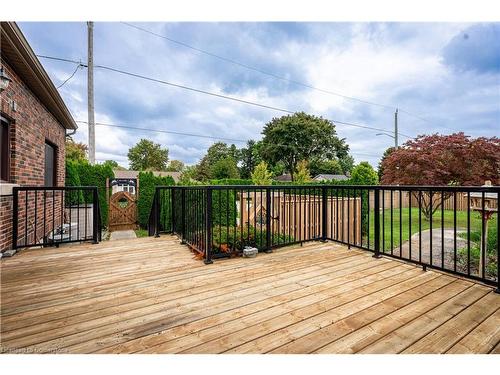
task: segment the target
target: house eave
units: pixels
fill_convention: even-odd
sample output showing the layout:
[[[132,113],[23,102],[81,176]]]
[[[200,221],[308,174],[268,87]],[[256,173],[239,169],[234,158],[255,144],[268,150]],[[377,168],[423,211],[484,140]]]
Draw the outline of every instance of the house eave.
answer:
[[[0,28],[1,36],[0,43],[1,57],[16,73],[46,107],[65,129],[77,129],[77,125],[70,112],[49,76],[38,59],[18,26],[15,22],[0,22]]]

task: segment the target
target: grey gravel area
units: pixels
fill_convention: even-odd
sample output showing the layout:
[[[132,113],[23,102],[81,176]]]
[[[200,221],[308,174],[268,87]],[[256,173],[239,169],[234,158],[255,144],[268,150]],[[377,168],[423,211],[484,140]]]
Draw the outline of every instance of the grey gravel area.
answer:
[[[432,230],[432,264],[437,265],[442,265],[442,255],[444,252],[444,264],[445,268],[450,268],[453,266],[454,252],[454,233],[453,229],[444,229],[443,234],[440,227]],[[419,248],[421,248],[421,261],[424,263],[430,264],[431,254],[431,233],[429,229],[421,232],[421,241],[419,234],[414,234],[411,238],[411,259],[418,261],[420,257]],[[402,257],[408,259],[410,258],[410,241],[405,241],[401,247]],[[457,249],[466,248],[467,244],[467,241],[459,236],[460,231],[457,231],[456,243]],[[396,247],[393,251],[395,255],[399,255],[400,249]]]

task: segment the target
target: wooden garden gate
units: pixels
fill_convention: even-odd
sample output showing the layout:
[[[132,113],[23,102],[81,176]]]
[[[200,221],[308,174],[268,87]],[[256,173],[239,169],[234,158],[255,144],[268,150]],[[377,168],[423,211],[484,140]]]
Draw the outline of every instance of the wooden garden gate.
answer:
[[[110,199],[109,212],[109,227],[110,231],[122,230],[137,229],[137,204],[135,196],[125,191],[121,191],[112,195]]]

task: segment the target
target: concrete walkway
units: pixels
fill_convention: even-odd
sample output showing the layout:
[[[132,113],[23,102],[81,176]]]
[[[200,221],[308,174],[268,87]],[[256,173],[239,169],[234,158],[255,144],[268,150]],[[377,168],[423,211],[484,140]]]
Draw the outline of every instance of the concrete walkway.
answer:
[[[442,264],[447,269],[452,269],[454,262],[454,233],[453,229],[445,228],[442,237],[441,228],[435,228],[432,232],[432,264],[441,266]],[[411,259],[419,261],[419,246],[422,250],[421,259],[423,263],[430,264],[431,252],[431,230],[423,230],[421,234],[421,246],[418,232],[411,236]],[[456,240],[457,252],[461,249],[465,249],[467,246],[467,240],[459,236],[458,234],[463,232],[463,230],[457,230],[457,236]],[[405,241],[402,246],[402,257],[407,259],[410,258],[409,249],[410,251],[409,241]],[[395,248],[393,251],[394,254],[399,255],[399,248]],[[444,252],[444,262],[442,259],[442,252]],[[471,246],[473,246],[473,242],[471,242]]]
[[[111,232],[110,236],[110,240],[115,240],[132,239],[136,238],[136,234],[135,234],[134,230],[124,230],[122,231],[115,231]]]

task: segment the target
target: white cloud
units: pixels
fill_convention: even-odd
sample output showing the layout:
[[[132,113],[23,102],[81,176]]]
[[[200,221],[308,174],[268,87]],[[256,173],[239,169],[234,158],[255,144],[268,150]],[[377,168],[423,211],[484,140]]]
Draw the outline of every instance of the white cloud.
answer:
[[[323,23],[303,25],[297,29],[283,25],[278,29],[269,24],[203,23],[168,23],[164,24],[142,24],[146,28],[293,80],[303,81],[310,85],[370,101],[397,106],[429,119],[427,123],[400,111],[400,131],[412,135],[438,131],[463,130],[476,135],[498,135],[498,76],[457,73],[444,64],[441,57],[442,50],[452,38],[470,25],[446,23],[420,24],[347,24]],[[393,111],[314,91],[235,66],[119,24],[97,23],[95,29],[95,59],[97,63],[213,92],[290,110],[303,110],[335,120],[359,123],[393,130]],[[110,72],[95,69],[96,121],[163,130],[204,134],[217,137],[241,139],[259,139],[263,124],[282,113],[229,101]],[[199,160],[214,141],[207,139],[96,126],[96,143],[98,159],[111,158],[126,166],[128,148],[144,136],[170,148],[170,157],[192,164]],[[338,125],[338,135],[346,138],[357,161],[368,160],[375,166],[379,157],[363,155],[379,155],[394,142],[390,137],[376,137],[375,132]],[[71,42],[82,38],[80,34],[71,34],[67,25],[52,25],[60,28],[58,45],[53,46],[38,33],[45,24],[23,24],[22,28],[40,51],[63,57],[82,58],[82,46]],[[60,90],[75,119],[86,120],[86,73],[82,70]],[[49,63],[46,68],[57,84],[68,77],[74,67]],[[87,126],[82,123],[74,139],[87,142]],[[84,28],[75,28],[77,33],[84,32]]]

